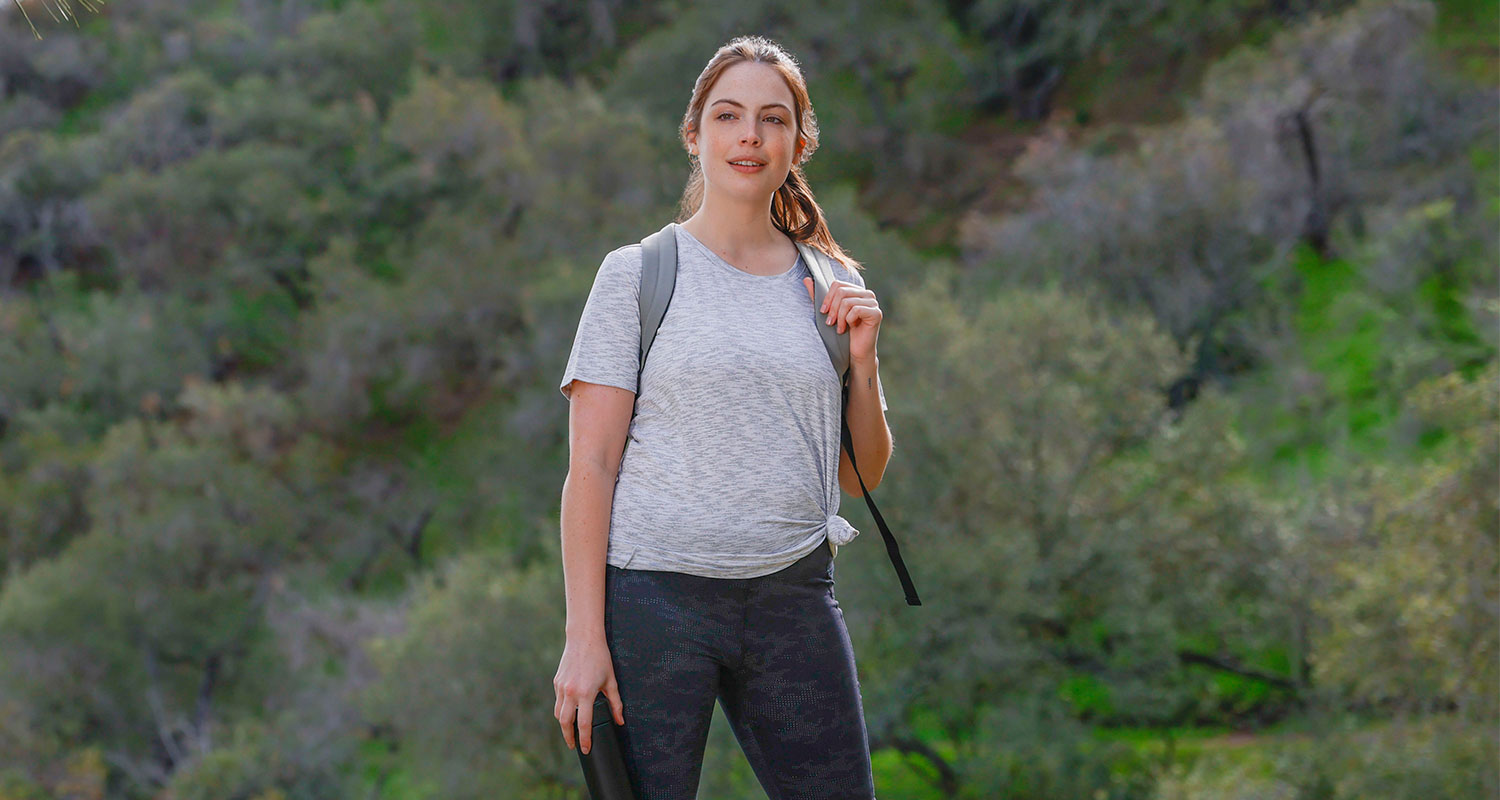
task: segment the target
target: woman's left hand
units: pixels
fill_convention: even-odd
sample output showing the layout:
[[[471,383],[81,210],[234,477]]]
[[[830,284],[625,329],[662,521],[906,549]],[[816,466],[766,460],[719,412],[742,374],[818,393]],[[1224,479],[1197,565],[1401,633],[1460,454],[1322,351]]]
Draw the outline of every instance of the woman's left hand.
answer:
[[[850,332],[850,357],[852,362],[870,361],[875,358],[878,332],[883,316],[874,293],[851,282],[840,281],[835,279],[825,297],[823,306],[819,310],[825,324],[837,325],[837,333]],[[813,278],[802,279],[811,299],[815,299]]]

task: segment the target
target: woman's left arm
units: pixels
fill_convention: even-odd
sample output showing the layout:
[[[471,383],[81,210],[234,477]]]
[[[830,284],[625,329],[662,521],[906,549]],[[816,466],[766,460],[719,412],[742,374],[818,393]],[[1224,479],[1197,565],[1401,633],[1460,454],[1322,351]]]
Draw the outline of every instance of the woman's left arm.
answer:
[[[844,491],[853,496],[862,496],[860,477],[864,480],[865,489],[873,490],[880,484],[893,450],[893,442],[878,395],[878,359],[872,355],[867,361],[852,361],[847,415],[847,422],[858,463],[862,465],[857,475],[847,453],[841,446],[840,457],[839,484]]]
[[[880,484],[893,449],[893,442],[880,401],[876,344],[883,315],[874,292],[855,283],[833,280],[820,311],[824,316],[824,323],[837,326],[837,333],[850,332],[850,363],[849,395],[846,415],[855,454],[861,466],[858,477],[845,449],[840,447],[839,485],[846,493],[861,497],[860,477],[864,479],[865,487],[872,490]],[[814,292],[812,279],[803,280],[812,298]]]

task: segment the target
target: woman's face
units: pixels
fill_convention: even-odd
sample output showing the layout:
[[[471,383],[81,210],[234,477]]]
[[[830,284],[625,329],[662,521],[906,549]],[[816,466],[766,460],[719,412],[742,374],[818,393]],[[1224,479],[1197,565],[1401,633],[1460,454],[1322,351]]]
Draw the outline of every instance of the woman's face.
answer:
[[[691,147],[696,148],[707,189],[752,199],[769,197],[784,183],[798,153],[792,93],[778,71],[764,63],[744,62],[733,65],[724,71],[710,90],[697,131],[686,134]],[[763,166],[751,170],[737,167],[729,162],[745,159],[761,162]]]

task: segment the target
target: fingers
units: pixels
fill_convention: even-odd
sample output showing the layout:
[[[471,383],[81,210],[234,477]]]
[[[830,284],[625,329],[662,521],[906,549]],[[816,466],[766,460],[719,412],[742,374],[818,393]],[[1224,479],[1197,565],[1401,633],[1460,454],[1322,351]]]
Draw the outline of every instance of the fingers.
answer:
[[[564,710],[566,703],[566,694],[563,689],[560,676],[556,676],[554,680],[554,688],[556,699],[554,705],[554,718],[558,720],[559,724],[562,729],[565,742],[572,748],[569,726],[565,721]]]
[[[561,702],[557,718],[562,729],[565,742],[571,751],[575,746],[574,735],[574,720],[576,707],[571,698],[564,696]]]
[[[571,694],[565,693],[560,704],[560,710],[556,715],[563,732],[563,737],[570,750],[581,747],[583,753],[588,753],[591,746],[592,716],[592,703],[582,703]]]
[[[563,731],[564,740],[570,750],[577,748],[584,754],[590,753],[592,746],[593,702],[583,702],[581,697],[565,692],[562,696],[555,712]],[[617,725],[624,726],[623,702],[619,694],[618,685],[611,681],[602,689],[609,701],[613,718]],[[598,690],[594,694],[597,698]]]
[[[580,698],[583,692],[568,685],[561,677],[554,679],[554,689],[557,697],[554,707],[554,715],[561,727],[564,740],[570,750],[575,749],[580,743],[574,740],[581,735],[584,752],[588,752],[591,731],[592,701],[585,705]],[[581,729],[575,725],[581,725]]]
[[[837,325],[837,332],[842,334],[857,320],[878,322],[881,316],[878,311],[878,304],[872,292],[851,283],[834,280],[824,298],[818,313],[825,315],[825,324]],[[804,278],[803,281],[808,290],[810,299],[816,300],[814,284],[812,278]],[[874,313],[855,310],[866,307],[876,309]]]
[[[587,754],[591,747],[593,701],[588,702],[579,702],[577,713],[578,732],[580,739],[579,745],[582,753]]]
[[[858,296],[844,297],[836,306],[834,311],[829,316],[833,323],[838,325],[837,332],[841,334],[856,321],[878,322],[881,316],[876,302],[873,298]]]
[[[554,716],[559,720],[565,742],[570,750],[579,749],[586,755],[592,749],[593,701],[584,703],[580,694],[560,688],[557,701],[554,707]],[[602,689],[609,701],[613,718],[616,724],[624,726],[623,703],[617,685],[612,675]],[[596,690],[593,694],[595,698],[600,690]]]
[[[623,706],[623,702],[620,697],[617,684],[612,680],[604,686],[604,690],[611,703],[611,708],[614,713],[614,719],[617,725],[624,726]]]
[[[849,307],[844,310],[844,314],[840,321],[837,332],[842,334],[846,328],[851,326],[859,317],[859,309],[856,305],[855,307]]]
[[[827,314],[834,303],[836,303],[841,296],[841,292],[844,284],[838,280],[834,280],[825,294],[822,305],[818,313]]]

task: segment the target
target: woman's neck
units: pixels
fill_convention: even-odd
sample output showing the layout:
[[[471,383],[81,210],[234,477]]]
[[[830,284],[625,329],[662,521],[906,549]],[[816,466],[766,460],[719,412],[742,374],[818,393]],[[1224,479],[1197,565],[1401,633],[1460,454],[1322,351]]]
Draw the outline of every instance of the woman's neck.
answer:
[[[718,208],[705,201],[698,211],[681,225],[697,239],[731,258],[753,255],[781,245],[788,237],[772,223],[768,207],[751,208],[741,207]]]

